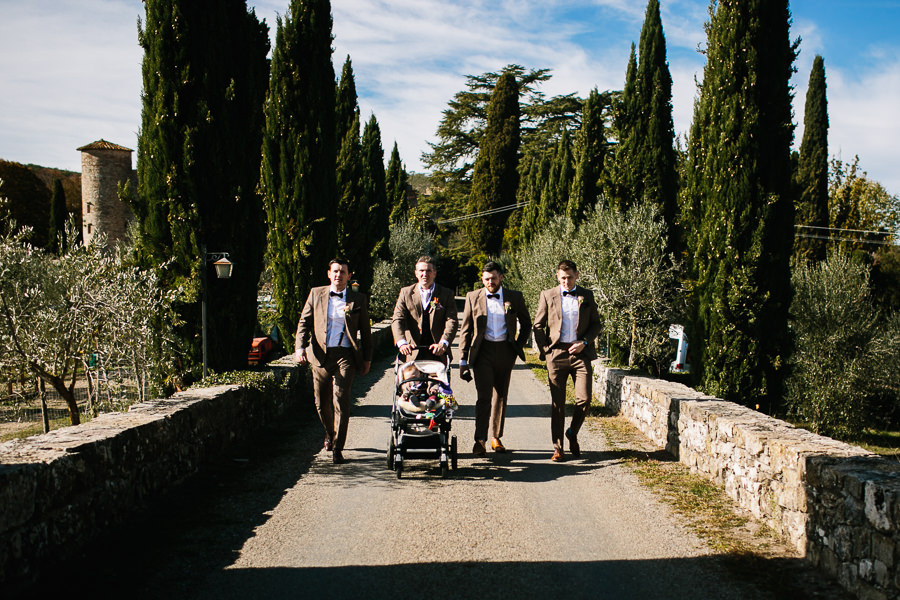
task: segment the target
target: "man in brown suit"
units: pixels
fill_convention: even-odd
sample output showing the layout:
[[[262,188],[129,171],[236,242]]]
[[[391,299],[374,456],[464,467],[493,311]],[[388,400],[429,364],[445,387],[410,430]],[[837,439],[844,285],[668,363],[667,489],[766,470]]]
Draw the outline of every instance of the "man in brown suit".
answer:
[[[423,256],[418,259],[415,272],[417,283],[400,290],[392,317],[392,332],[395,344],[402,356],[411,357],[416,346],[428,346],[428,351],[420,350],[417,354],[416,359],[439,358],[449,351],[449,347],[453,340],[458,327],[457,313],[453,291],[434,283],[437,273],[434,261],[430,256]]]
[[[476,456],[484,456],[489,426],[492,434],[491,447],[495,452],[506,452],[501,440],[504,428],[509,383],[516,356],[525,360],[523,348],[531,332],[531,320],[522,293],[503,287],[501,267],[496,262],[487,262],[482,269],[483,288],[467,293],[460,335],[460,375],[465,379],[471,367],[474,374],[477,397],[475,409],[475,430],[473,452]]]
[[[575,264],[567,259],[558,264],[557,276],[560,286],[541,292],[534,324],[534,335],[543,361],[546,357],[551,397],[551,431],[554,448],[553,461],[560,462],[564,460],[563,431],[565,419],[565,396],[567,380],[571,375],[575,384],[576,405],[570,426],[565,432],[573,456],[580,457],[580,447],[577,440],[577,435],[587,415],[592,396],[592,372],[591,361],[597,357],[593,344],[601,328],[597,305],[590,290],[576,286],[578,272]]]
[[[347,287],[350,277],[349,265],[344,259],[334,259],[329,264],[328,276],[331,285],[312,288],[300,317],[295,340],[295,359],[301,364],[311,363],[316,409],[325,431],[324,449],[332,452],[333,463],[338,464],[345,462],[342,453],[346,439],[350,415],[349,395],[355,371],[365,375],[370,370],[373,348],[366,296]]]

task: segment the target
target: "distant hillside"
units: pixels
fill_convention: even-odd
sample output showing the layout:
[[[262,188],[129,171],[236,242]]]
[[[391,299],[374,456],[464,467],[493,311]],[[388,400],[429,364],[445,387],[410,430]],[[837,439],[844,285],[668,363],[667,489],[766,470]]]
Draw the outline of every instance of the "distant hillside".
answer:
[[[25,165],[33,171],[38,178],[42,180],[48,189],[52,191],[55,179],[60,179],[62,183],[66,198],[66,205],[70,213],[74,213],[78,216],[79,224],[82,207],[81,188],[81,174],[76,172],[31,164]]]
[[[66,204],[69,212],[73,214],[79,227],[81,226],[81,177],[79,173],[34,165],[25,165],[10,161],[0,160],[0,196],[8,198],[10,215],[20,226],[26,225],[35,229],[31,242],[36,246],[45,246],[48,238],[50,202],[54,180],[61,179],[66,198]]]

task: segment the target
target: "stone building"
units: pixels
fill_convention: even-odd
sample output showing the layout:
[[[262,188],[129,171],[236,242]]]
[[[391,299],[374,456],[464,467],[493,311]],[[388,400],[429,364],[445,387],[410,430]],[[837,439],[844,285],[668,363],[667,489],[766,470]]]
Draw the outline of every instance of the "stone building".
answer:
[[[136,188],[136,178],[131,165],[132,150],[102,139],[78,148],[82,157],[82,194],[83,238],[85,245],[89,244],[100,231],[105,234],[110,243],[123,239],[132,214],[128,206],[120,200],[118,193],[119,185],[131,180],[132,191]]]

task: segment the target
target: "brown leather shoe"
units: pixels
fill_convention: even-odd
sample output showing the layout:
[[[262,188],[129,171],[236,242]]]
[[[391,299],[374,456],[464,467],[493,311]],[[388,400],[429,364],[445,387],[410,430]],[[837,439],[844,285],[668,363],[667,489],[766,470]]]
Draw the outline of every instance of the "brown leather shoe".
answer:
[[[485,442],[480,440],[475,440],[472,451],[475,456],[485,456],[486,452]]]
[[[343,457],[342,452],[339,450],[334,450],[333,453],[333,464],[342,464],[346,461]]]
[[[580,446],[577,440],[577,436],[572,432],[571,428],[566,430],[565,435],[569,442],[570,447],[570,451],[575,458],[580,457]]]
[[[506,449],[501,442],[499,438],[493,438],[491,442],[491,447],[493,451],[500,453],[506,452]]]
[[[552,461],[557,462],[563,462],[566,460],[564,454],[564,452],[560,449],[555,449],[552,457],[551,458]]]
[[[333,450],[333,442],[331,438],[327,436],[326,435],[324,442],[324,450],[330,452]]]

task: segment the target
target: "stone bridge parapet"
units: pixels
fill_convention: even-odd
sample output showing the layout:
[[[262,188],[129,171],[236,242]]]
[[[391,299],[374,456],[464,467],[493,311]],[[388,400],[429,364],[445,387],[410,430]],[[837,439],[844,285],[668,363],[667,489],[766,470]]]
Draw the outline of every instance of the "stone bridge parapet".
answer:
[[[785,537],[809,562],[835,577],[845,589],[862,599],[900,598],[900,465],[858,447],[815,434],[740,405],[710,397],[681,384],[641,376],[632,371],[611,368],[595,363],[595,393],[606,407],[626,417],[649,439],[678,458],[681,463],[719,483],[738,505]]]

